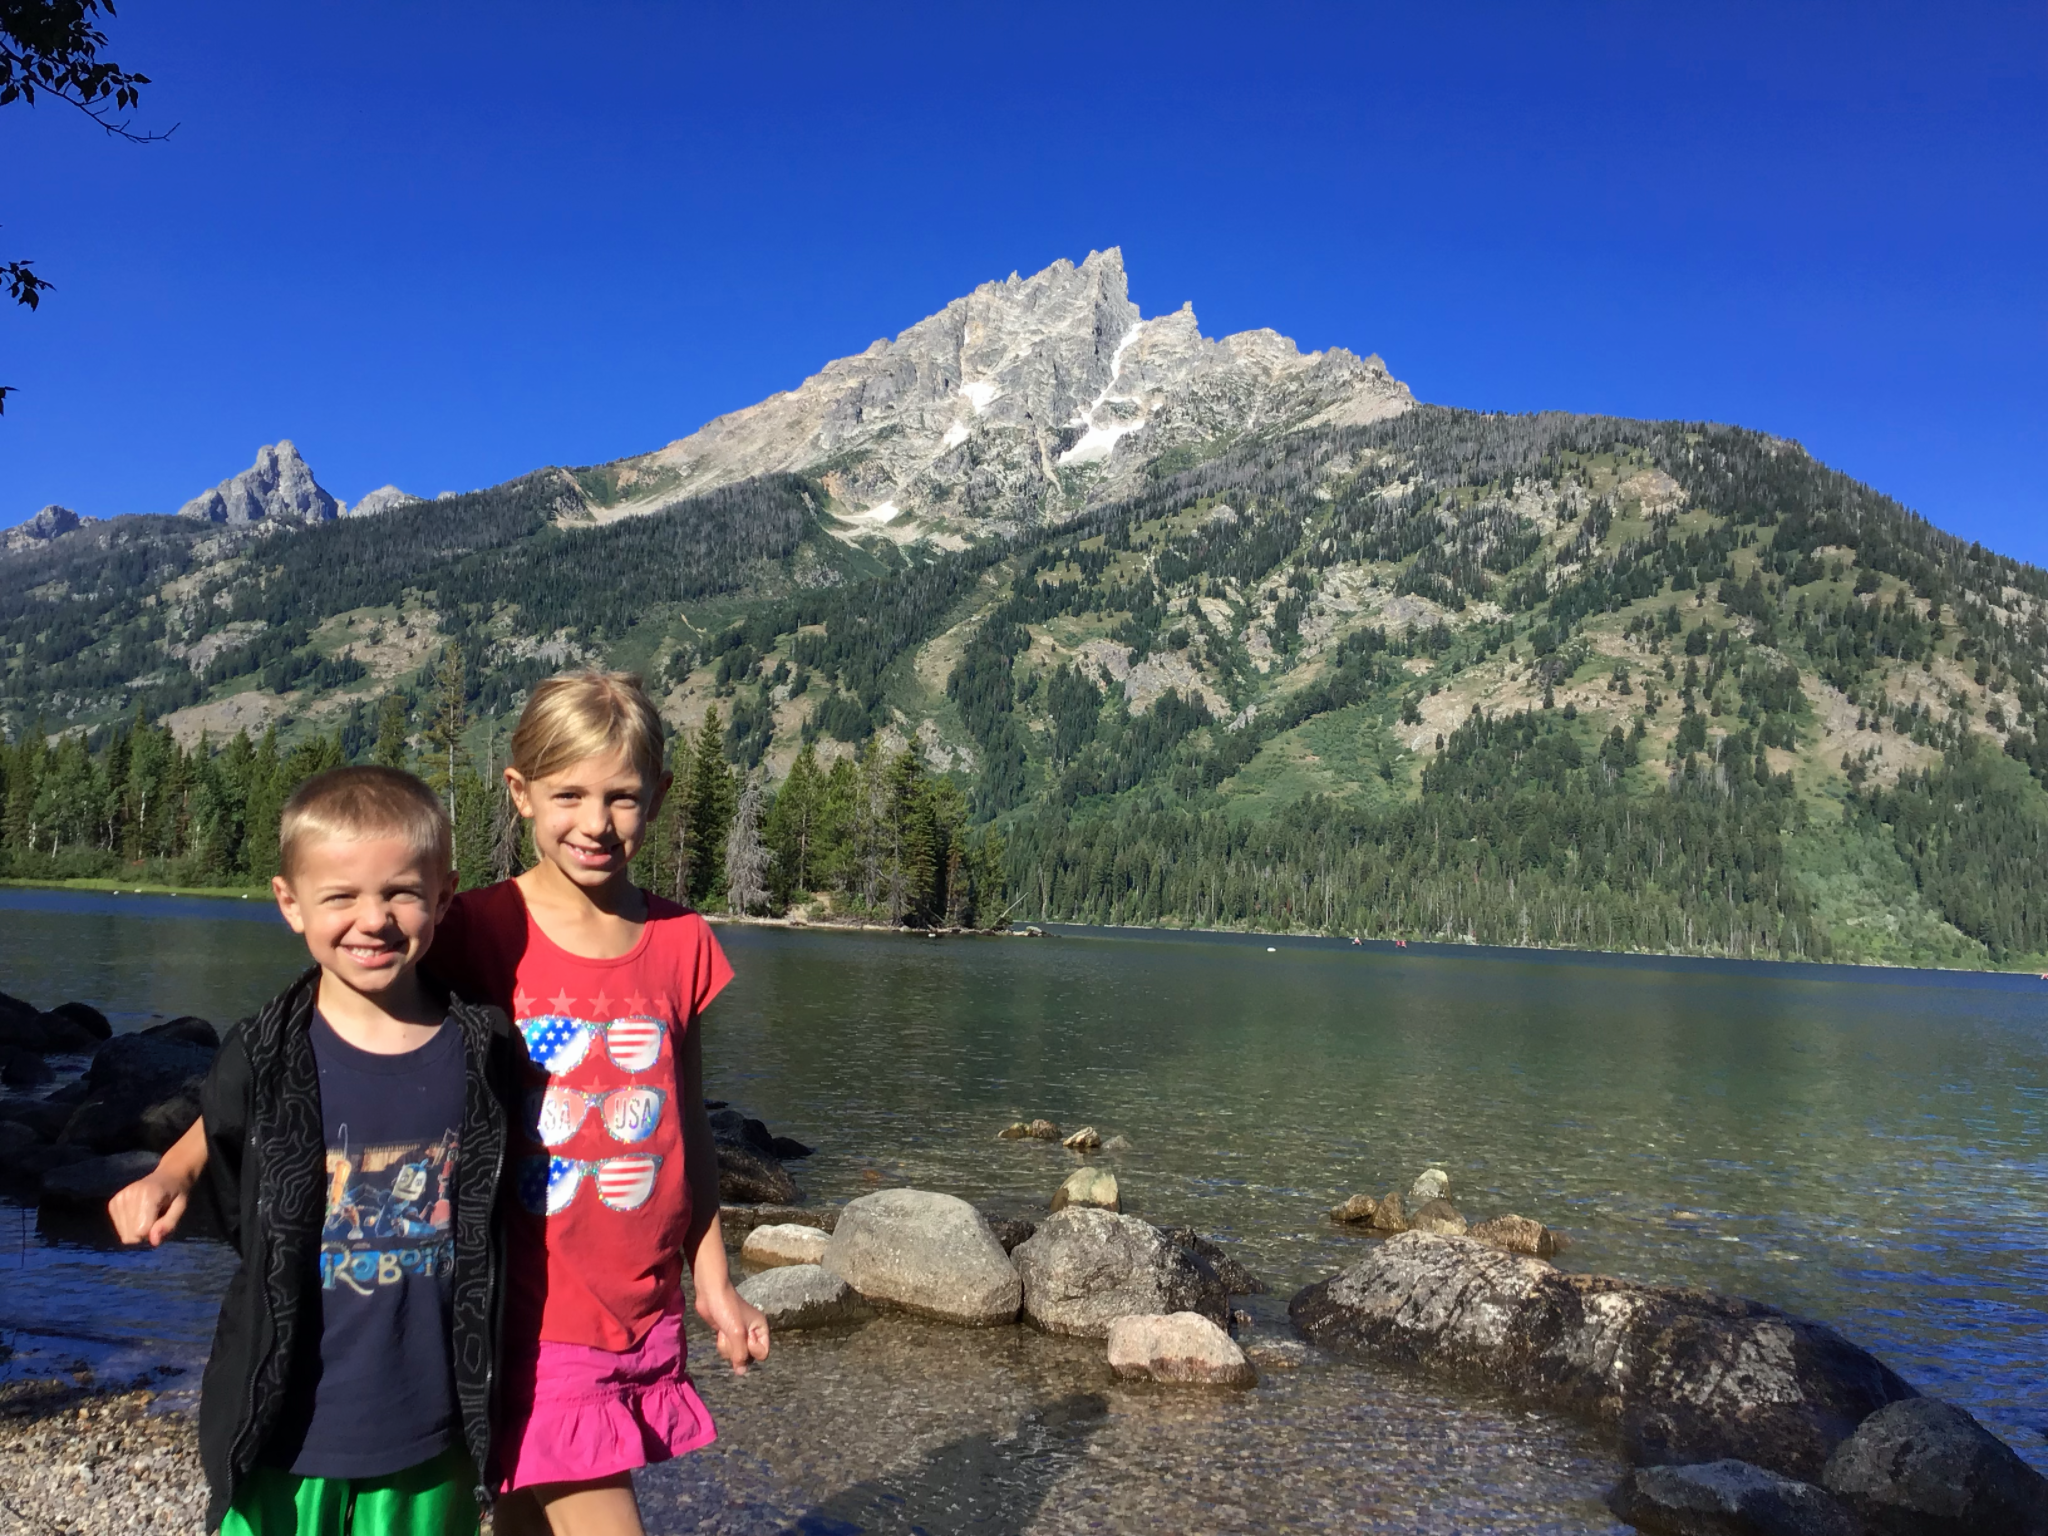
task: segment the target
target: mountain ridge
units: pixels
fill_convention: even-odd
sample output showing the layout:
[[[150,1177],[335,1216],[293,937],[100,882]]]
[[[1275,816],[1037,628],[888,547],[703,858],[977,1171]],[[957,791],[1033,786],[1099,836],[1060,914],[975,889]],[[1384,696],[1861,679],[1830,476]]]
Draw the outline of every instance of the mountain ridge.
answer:
[[[543,468],[486,491],[307,525],[134,518],[69,529],[0,559],[0,717],[17,745],[33,730],[114,754],[138,709],[189,753],[247,732],[365,752],[380,700],[397,700],[417,744],[436,713],[436,677],[458,658],[470,755],[484,773],[527,686],[565,664],[637,668],[692,737],[716,710],[718,752],[784,803],[808,751],[820,774],[879,755],[953,787],[961,816],[1007,840],[1006,898],[1036,917],[1376,931],[1688,952],[1985,963],[2048,952],[2048,573],[1956,539],[1779,438],[1735,427],[1544,413],[1494,416],[1417,403],[1370,358],[1300,351],[1266,332],[1202,339],[1191,309],[1137,321],[1115,253],[984,288],[791,390],[642,457],[583,469]],[[929,471],[957,450],[987,451],[985,494]],[[881,888],[865,877],[829,898],[867,911]]]

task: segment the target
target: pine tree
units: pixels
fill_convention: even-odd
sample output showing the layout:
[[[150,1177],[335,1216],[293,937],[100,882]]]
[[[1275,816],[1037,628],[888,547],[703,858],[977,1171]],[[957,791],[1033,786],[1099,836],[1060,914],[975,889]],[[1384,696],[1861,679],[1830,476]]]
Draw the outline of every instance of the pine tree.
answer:
[[[805,742],[775,796],[765,824],[765,837],[775,857],[776,885],[783,903],[802,898],[817,887],[813,856],[823,788],[813,743]]]
[[[763,789],[758,779],[751,776],[740,791],[724,848],[727,909],[736,914],[752,913],[765,906],[769,895],[767,875],[775,856],[764,845],[761,835]]]
[[[423,763],[424,777],[447,804],[452,818],[455,810],[455,785],[463,751],[462,739],[468,727],[464,662],[460,646],[452,643],[446,647],[435,675],[432,710],[425,734],[427,749]]]
[[[689,770],[685,807],[687,811],[687,872],[683,876],[691,903],[701,908],[716,903],[725,893],[724,846],[736,805],[737,792],[731,768],[723,755],[722,724],[715,703],[709,707],[699,731]]]
[[[370,761],[375,765],[401,769],[406,767],[409,754],[407,739],[408,710],[403,694],[393,693],[384,696],[379,707],[376,737],[370,753]]]

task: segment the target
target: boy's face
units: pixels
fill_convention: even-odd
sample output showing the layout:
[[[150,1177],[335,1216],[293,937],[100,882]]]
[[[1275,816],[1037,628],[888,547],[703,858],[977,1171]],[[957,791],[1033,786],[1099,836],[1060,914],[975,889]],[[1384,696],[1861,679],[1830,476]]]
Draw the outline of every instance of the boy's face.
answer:
[[[293,877],[273,879],[273,891],[286,922],[305,938],[311,957],[327,973],[361,994],[381,994],[409,975],[431,945],[435,927],[454,897],[454,882],[445,871],[436,870],[403,836],[313,842],[300,850]]]
[[[668,774],[651,785],[623,747],[611,755],[586,758],[554,774],[529,781],[512,769],[506,771],[506,782],[520,814],[531,819],[536,852],[577,885],[593,889],[624,875],[669,787]]]

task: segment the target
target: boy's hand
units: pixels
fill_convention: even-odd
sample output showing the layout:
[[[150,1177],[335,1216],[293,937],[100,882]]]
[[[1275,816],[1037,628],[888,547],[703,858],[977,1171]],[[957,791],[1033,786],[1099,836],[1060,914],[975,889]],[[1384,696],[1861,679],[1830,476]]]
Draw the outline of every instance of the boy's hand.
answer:
[[[770,1347],[769,1330],[765,1315],[739,1295],[736,1289],[728,1282],[716,1287],[699,1287],[695,1307],[703,1321],[715,1331],[718,1353],[729,1362],[736,1374],[745,1375],[750,1362],[767,1359]]]
[[[188,1197],[184,1184],[157,1171],[123,1188],[109,1201],[108,1210],[116,1235],[122,1243],[131,1245],[146,1242],[154,1248],[175,1231],[187,1207]]]

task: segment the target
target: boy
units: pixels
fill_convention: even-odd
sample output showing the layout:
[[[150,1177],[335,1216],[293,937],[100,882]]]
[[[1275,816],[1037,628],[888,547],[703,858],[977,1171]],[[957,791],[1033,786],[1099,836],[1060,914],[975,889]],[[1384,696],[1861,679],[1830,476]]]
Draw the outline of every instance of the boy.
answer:
[[[202,1118],[149,1176],[117,1194],[109,1209],[122,1240],[159,1242],[174,1229],[203,1173],[243,1263],[229,1286],[202,1387],[199,1444],[212,1495],[207,1524],[229,1536],[420,1536],[477,1531],[481,1472],[487,1474],[500,1248],[495,1194],[517,1078],[509,1023],[499,1010],[471,1007],[435,987],[418,970],[454,894],[449,820],[439,800],[414,776],[391,769],[349,766],[311,777],[284,806],[275,897],[286,922],[304,937],[315,966],[227,1037],[202,1090]]]

